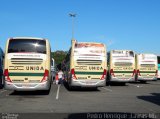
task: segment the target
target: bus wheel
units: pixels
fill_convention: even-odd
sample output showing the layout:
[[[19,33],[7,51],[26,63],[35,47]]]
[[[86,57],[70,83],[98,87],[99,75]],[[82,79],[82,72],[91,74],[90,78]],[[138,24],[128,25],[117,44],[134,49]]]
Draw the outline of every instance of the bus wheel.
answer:
[[[46,90],[42,90],[43,95],[49,95],[50,91],[50,89]]]
[[[4,85],[3,80],[3,76],[1,76],[0,79],[0,89],[2,89]]]
[[[78,90],[79,87],[75,86],[73,86],[69,85],[68,89],[70,90],[68,91],[73,91]]]
[[[73,91],[74,89],[74,87],[69,85],[68,84],[68,89],[69,91]]]

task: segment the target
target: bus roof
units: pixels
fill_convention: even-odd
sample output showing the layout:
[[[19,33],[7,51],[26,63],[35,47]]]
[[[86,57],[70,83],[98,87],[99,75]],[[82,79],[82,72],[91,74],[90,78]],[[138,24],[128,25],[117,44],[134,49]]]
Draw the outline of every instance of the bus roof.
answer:
[[[27,39],[40,40],[48,40],[44,38],[32,37],[11,37],[10,39],[9,37],[9,41],[11,39]]]
[[[152,55],[156,56],[157,56],[157,55],[150,53],[140,53],[136,55],[149,55],[154,56]]]
[[[92,47],[94,46],[95,47],[105,47],[105,44],[101,43],[93,42],[76,42],[75,45],[79,45],[79,47],[85,47],[83,46]]]
[[[133,50],[110,50],[113,51],[132,51],[135,52]]]
[[[78,44],[103,44],[104,46],[104,43],[92,42],[75,42]]]

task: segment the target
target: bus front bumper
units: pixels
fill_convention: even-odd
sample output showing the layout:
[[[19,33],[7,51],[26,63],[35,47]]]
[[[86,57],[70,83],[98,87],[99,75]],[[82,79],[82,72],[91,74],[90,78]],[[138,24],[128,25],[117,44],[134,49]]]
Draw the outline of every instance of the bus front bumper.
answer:
[[[39,83],[15,83],[7,82],[5,81],[4,87],[6,90],[10,90],[23,91],[29,91],[44,90],[49,90],[50,86],[50,82],[48,81],[43,82]]]
[[[77,80],[72,80],[70,85],[73,86],[86,87],[102,87],[106,85],[106,80],[92,80],[94,79],[90,80],[83,80],[75,79]]]
[[[157,80],[157,77],[150,77],[152,78],[148,77],[149,78],[145,77],[140,77],[140,76],[136,79],[139,81],[150,81]]]
[[[112,77],[112,75],[109,81],[114,82],[134,82],[135,81],[135,77],[129,78],[122,78]]]

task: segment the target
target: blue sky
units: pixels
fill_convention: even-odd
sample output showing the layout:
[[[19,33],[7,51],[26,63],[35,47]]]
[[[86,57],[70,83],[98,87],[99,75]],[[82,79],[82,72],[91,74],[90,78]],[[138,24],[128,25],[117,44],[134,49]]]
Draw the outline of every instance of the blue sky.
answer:
[[[151,53],[160,54],[160,0],[0,0],[0,47],[5,48],[6,40],[10,37],[25,36],[36,37],[40,37],[49,39],[52,47],[52,51],[61,50],[67,51],[71,45],[72,31],[72,20],[68,14],[71,13],[76,13],[77,15],[74,20],[75,20],[75,39],[80,42],[101,42],[106,44],[107,50],[118,49],[128,49],[133,50],[137,53]]]

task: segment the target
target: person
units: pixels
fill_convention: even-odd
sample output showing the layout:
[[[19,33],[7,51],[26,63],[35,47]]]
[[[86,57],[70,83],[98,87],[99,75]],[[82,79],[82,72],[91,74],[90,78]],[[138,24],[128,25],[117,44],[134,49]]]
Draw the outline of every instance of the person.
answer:
[[[55,76],[56,84],[58,84],[59,80],[58,76],[58,72],[57,71]]]
[[[62,70],[59,70],[58,74],[59,84],[63,84],[63,82],[64,76],[62,75],[64,75]]]

